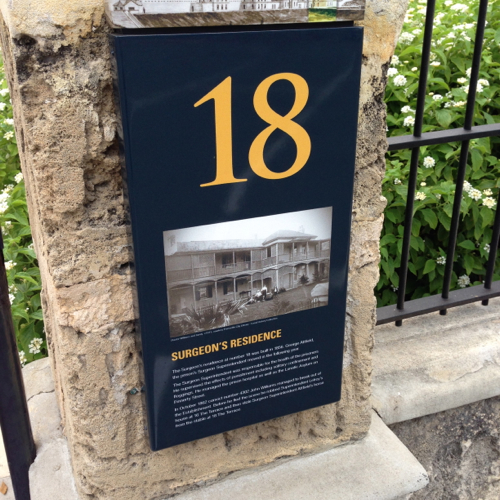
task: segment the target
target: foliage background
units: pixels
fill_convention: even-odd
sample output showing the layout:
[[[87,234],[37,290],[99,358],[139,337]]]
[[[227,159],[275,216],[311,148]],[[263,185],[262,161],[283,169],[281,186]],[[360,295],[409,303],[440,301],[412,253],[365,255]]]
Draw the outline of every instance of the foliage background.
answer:
[[[33,245],[29,223],[24,182],[20,169],[19,155],[14,133],[12,109],[9,92],[3,69],[3,64],[0,59],[0,222],[4,243],[4,251],[12,312],[21,363],[24,364],[47,355],[40,296],[40,274]]]
[[[411,244],[406,300],[439,293],[442,286],[455,187],[454,183],[460,151],[460,143],[421,147]],[[423,132],[442,129],[463,127],[479,2],[464,0],[461,4],[450,0],[437,0],[430,68],[425,106]],[[461,206],[461,217],[453,270],[451,289],[480,284],[484,278],[500,182],[500,137],[471,140],[464,195]],[[394,58],[389,69],[386,96],[388,116],[388,136],[413,134],[413,127],[426,5],[425,1],[411,1]],[[396,303],[399,280],[397,272],[400,261],[409,169],[410,149],[388,153],[386,174],[383,184],[383,194],[388,200],[381,242],[381,277],[376,289],[378,307]],[[474,125],[500,123],[499,75],[500,71],[500,6],[498,1],[492,0],[489,4],[474,119]],[[500,279],[497,269],[494,280]]]

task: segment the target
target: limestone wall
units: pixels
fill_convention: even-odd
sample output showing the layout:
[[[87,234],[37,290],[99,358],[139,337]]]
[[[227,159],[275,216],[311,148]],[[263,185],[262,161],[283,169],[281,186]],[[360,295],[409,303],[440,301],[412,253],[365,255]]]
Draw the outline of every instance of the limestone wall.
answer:
[[[368,1],[365,22],[365,34],[350,270],[342,402],[240,429],[154,453],[148,447],[144,396],[129,391],[143,386],[139,339],[136,334],[133,301],[134,279],[128,214],[125,207],[118,148],[108,32],[104,19],[104,0],[37,0],[0,0],[2,18],[0,34],[13,103],[17,138],[27,190],[31,225],[42,275],[44,312],[52,365],[66,435],[70,445],[76,481],[82,499],[136,500],[161,498],[220,479],[230,473],[264,465],[283,458],[321,450],[364,436],[368,429],[372,339],[376,305],[372,292],[377,280],[378,245],[384,202],[380,195],[386,145],[383,97],[386,70],[406,11],[406,0]]]

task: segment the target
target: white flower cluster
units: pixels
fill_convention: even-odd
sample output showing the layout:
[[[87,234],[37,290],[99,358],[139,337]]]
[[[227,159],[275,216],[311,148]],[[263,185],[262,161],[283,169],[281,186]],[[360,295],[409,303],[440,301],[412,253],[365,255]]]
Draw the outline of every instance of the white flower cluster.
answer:
[[[397,55],[393,55],[391,59],[391,65],[393,65],[395,66],[400,64],[400,61],[398,56]]]
[[[486,243],[483,248],[484,251],[488,253],[490,252],[490,244],[488,244]]]
[[[6,270],[10,270],[14,268],[15,266],[15,262],[11,261],[7,261],[6,263],[5,261],[5,268]]]
[[[453,10],[459,12],[465,12],[468,10],[468,6],[464,4],[457,3],[450,6],[450,10]]]
[[[14,138],[14,133],[13,131],[9,131],[5,133],[3,137],[7,140],[12,140],[10,139]]]
[[[5,96],[10,93],[8,88],[5,88],[0,90],[0,95],[4,97]]]
[[[402,32],[399,38],[399,42],[403,43],[401,44],[409,45],[414,40],[415,36],[415,35],[412,34],[407,32]]]
[[[453,30],[458,31],[466,29],[471,29],[474,27],[474,23],[465,23],[467,24],[458,25],[454,25],[452,28]],[[451,5],[452,1],[450,4]]]
[[[29,352],[33,354],[41,353],[40,352],[41,346],[43,342],[43,339],[41,338],[33,338],[29,345]]]
[[[0,213],[4,213],[7,210],[8,206],[8,202],[10,195],[10,189],[6,188],[1,192],[0,193]]]
[[[426,199],[426,194],[423,192],[417,191],[415,195],[415,200],[417,200],[422,201]]]
[[[484,89],[483,85],[478,81],[476,88],[476,91],[479,93],[481,93]],[[469,85],[464,85],[462,88],[463,91],[468,94],[469,92]]]
[[[431,168],[435,166],[436,162],[431,156],[426,156],[423,161],[423,164],[425,168]]]
[[[403,125],[406,126],[413,126],[415,123],[415,118],[412,116],[406,116],[403,122]]]
[[[487,206],[486,207],[491,209],[491,208],[495,207],[496,203],[496,201],[491,197],[485,197],[482,201],[483,205]]]
[[[412,108],[408,105],[405,105],[401,110],[402,113],[415,113],[415,110],[411,109]]]
[[[9,293],[9,298],[11,305],[12,305],[15,299],[15,296],[13,294]]]
[[[443,96],[439,94],[436,94],[432,96],[433,100],[435,101],[439,101],[443,99]]]
[[[437,256],[436,263],[439,265],[445,265],[446,263],[446,257],[444,256],[439,256],[438,258]]]
[[[398,72],[397,68],[392,67],[390,68],[389,68],[387,72],[387,76],[390,77],[394,76],[398,74]]]
[[[475,201],[479,201],[482,197],[482,194],[480,190],[473,188],[471,188],[468,192],[469,196]]]
[[[20,183],[23,179],[23,175],[20,171],[14,178],[16,182],[16,183]]]
[[[395,76],[393,80],[394,85],[397,86],[404,86],[407,82],[407,80],[405,76],[398,74],[400,75]]]
[[[14,120],[10,118],[6,118],[4,121],[5,124],[12,126],[14,125]]]
[[[457,283],[460,288],[464,288],[470,284],[470,279],[467,275],[463,275],[458,278]]]
[[[494,208],[496,204],[495,198],[491,197],[492,193],[491,189],[487,189],[482,192],[479,190],[474,188],[468,181],[464,181],[463,189],[474,201],[478,201],[482,200],[482,204],[488,208]],[[482,198],[484,194],[485,198]]]
[[[399,185],[403,183],[402,182],[399,178],[395,178],[393,182],[394,182],[395,185]]]
[[[21,366],[23,366],[24,367],[27,361],[26,356],[24,352],[25,351],[19,351],[19,355]]]

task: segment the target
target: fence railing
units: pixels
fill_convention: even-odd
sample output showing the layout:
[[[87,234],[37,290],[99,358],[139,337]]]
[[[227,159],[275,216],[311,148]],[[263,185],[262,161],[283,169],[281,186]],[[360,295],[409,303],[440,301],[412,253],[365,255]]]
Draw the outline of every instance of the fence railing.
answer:
[[[480,0],[465,118],[464,127],[446,130],[422,133],[426,91],[429,69],[436,0],[428,0],[426,14],[415,118],[414,134],[389,138],[389,151],[411,149],[410,169],[399,277],[398,299],[396,305],[382,307],[377,310],[377,325],[395,321],[397,326],[401,326],[403,319],[439,310],[442,315],[446,314],[447,309],[480,300],[486,306],[490,298],[500,295],[500,282],[492,283],[500,232],[500,192],[497,202],[497,206],[484,284],[450,292],[450,288],[460,216],[460,210],[468,158],[470,141],[473,139],[500,135],[500,124],[473,126],[473,120],[487,12],[488,0]],[[405,302],[412,225],[419,160],[420,147],[430,145],[454,142],[461,142],[460,158],[455,181],[456,185],[443,282],[441,294]]]

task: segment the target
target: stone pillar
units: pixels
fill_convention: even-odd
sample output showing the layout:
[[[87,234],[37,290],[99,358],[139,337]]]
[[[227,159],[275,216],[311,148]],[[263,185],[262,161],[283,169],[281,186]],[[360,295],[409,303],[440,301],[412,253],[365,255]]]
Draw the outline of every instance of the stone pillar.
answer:
[[[161,498],[220,479],[232,473],[270,464],[280,459],[316,452],[365,436],[370,424],[370,384],[372,340],[375,317],[375,300],[371,291],[378,279],[378,244],[385,201],[380,196],[386,147],[384,93],[385,75],[403,19],[407,0],[367,1],[359,122],[342,401],[338,403],[294,414],[153,453],[148,447],[145,402],[140,392],[130,390],[143,386],[140,346],[134,314],[134,278],[128,214],[124,199],[116,129],[117,121],[112,82],[112,60],[102,0],[73,0],[69,2],[18,0],[1,0],[0,36],[14,109],[16,132],[27,191],[31,224],[43,281],[43,303],[51,362],[64,429],[69,445],[77,488],[82,500],[145,500]]]

